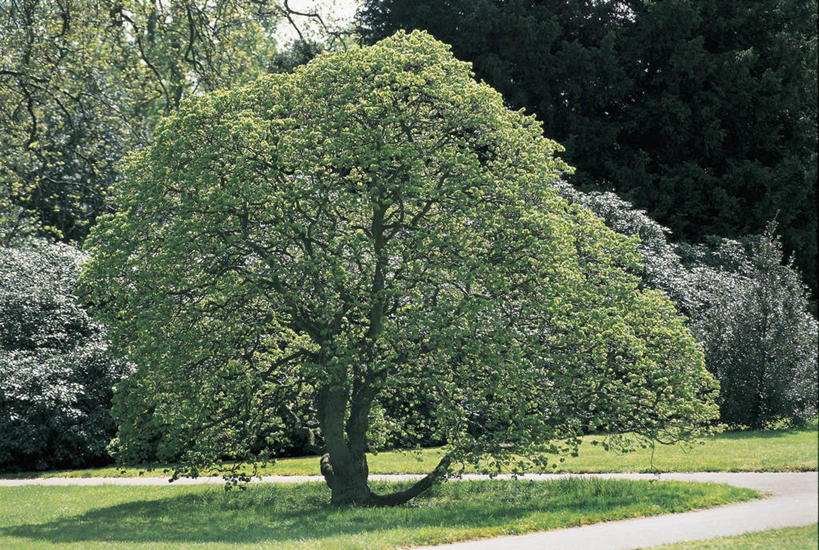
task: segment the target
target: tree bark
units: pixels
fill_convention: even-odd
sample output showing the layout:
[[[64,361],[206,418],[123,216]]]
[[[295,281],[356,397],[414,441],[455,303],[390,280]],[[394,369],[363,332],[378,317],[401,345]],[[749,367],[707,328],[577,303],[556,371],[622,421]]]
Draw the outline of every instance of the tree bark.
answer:
[[[333,466],[330,454],[326,452],[320,459],[321,471],[331,491],[331,504],[339,506],[352,505],[380,507],[395,506],[403,504],[427,491],[437,482],[443,479],[451,462],[451,458],[445,455],[433,471],[406,489],[389,494],[381,495],[372,492],[368,485],[368,475],[362,472],[367,472],[366,456],[362,454],[356,468],[353,464],[355,473],[349,476],[349,469],[345,467],[346,475],[339,475]]]
[[[369,472],[366,456],[366,433],[372,396],[370,391],[352,392],[351,417],[345,426],[344,418],[349,398],[348,392],[344,387],[338,386],[320,390],[318,402],[319,419],[326,446],[326,452],[320,459],[321,472],[331,492],[331,504],[341,506],[351,505],[370,506],[393,506],[402,504],[423,493],[444,477],[451,462],[451,457],[445,456],[432,472],[405,490],[385,495],[377,495],[370,490],[368,483]]]
[[[348,461],[332,460],[330,453],[325,453],[321,458],[320,463],[321,471],[328,486],[331,490],[331,504],[340,506],[349,505],[368,505],[372,495],[367,482],[368,476],[367,470],[366,457],[362,456],[360,460]],[[338,469],[334,466],[333,461],[338,465]]]
[[[322,473],[332,493],[331,503],[336,505],[365,504],[369,497],[370,492],[367,484],[368,472],[366,457],[363,449],[352,450],[345,437],[344,420],[348,397],[346,388],[340,386],[321,390],[319,398],[319,420],[325,440],[327,452],[322,457],[320,463]]]

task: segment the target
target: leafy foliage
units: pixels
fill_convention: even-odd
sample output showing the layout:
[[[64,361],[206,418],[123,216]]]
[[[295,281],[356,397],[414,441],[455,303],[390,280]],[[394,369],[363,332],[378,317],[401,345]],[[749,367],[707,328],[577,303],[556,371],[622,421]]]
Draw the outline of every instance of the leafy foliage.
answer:
[[[179,474],[193,475],[225,453],[252,458],[254,437],[271,425],[299,424],[323,446],[322,470],[337,503],[396,504],[424,491],[456,462],[471,462],[488,453],[498,464],[512,460],[512,451],[571,451],[582,431],[604,425],[663,441],[685,437],[715,416],[712,379],[704,368],[702,352],[668,299],[656,290],[637,290],[637,279],[623,269],[638,262],[634,242],[613,232],[589,212],[569,205],[547,184],[568,168],[553,156],[560,146],[544,138],[536,120],[505,108],[500,94],[474,80],[469,68],[426,33],[398,34],[374,46],[321,55],[289,75],[272,75],[244,88],[192,98],[160,126],[155,143],[134,157],[114,199],[118,214],[104,217],[88,241],[93,256],[84,275],[84,289],[100,318],[111,324],[112,339],[140,368],[117,395],[123,415],[150,410],[170,445],[183,449]],[[431,475],[399,495],[377,496],[367,488],[367,431],[380,398],[410,386],[433,398],[431,415],[447,442],[448,453]],[[126,421],[118,434],[121,457],[139,446],[141,432]]]
[[[112,386],[130,371],[126,364],[109,356],[103,327],[91,321],[72,294],[79,264],[85,257],[72,247],[35,241],[23,249],[0,247],[0,470],[87,466],[110,461],[105,449],[115,429],[109,413]]]
[[[802,0],[584,1],[404,0],[366,0],[359,18],[373,41],[402,29],[421,29],[450,44],[457,58],[472,62],[477,76],[498,89],[513,108],[526,108],[543,122],[545,134],[567,146],[566,160],[578,169],[569,181],[582,189],[613,189],[673,231],[675,239],[698,241],[708,234],[731,238],[762,231],[768,220],[778,217],[786,253],[797,255],[797,263],[816,294],[817,39],[817,4]]]
[[[648,216],[646,212],[638,209],[612,192],[581,192],[563,180],[555,184],[558,193],[569,201],[588,209],[605,221],[606,226],[621,234],[639,239],[637,246],[641,260],[638,267],[632,272],[640,278],[642,286],[663,291],[677,306],[682,312],[690,317],[695,316],[708,301],[709,290],[706,283],[713,274],[703,272],[704,266],[685,265],[678,249],[669,239],[671,231]]]
[[[128,121],[129,114],[112,107],[120,102],[121,91],[112,90],[111,49],[101,42],[100,29],[107,29],[107,13],[98,2],[86,2],[80,7],[77,2],[60,3],[25,0],[0,3],[0,152],[0,187],[7,189],[14,204],[35,215],[41,228],[68,239],[84,236],[90,223],[103,206],[103,193],[112,182],[115,163],[122,155],[135,121]]]
[[[110,3],[97,0],[14,0],[0,2],[0,190],[0,222],[16,221],[20,210],[10,210],[10,204],[21,208],[38,222],[40,231],[67,241],[81,241],[105,206],[104,197],[119,174],[118,163],[127,152],[147,144],[160,117],[174,111],[184,97],[252,81],[264,72],[282,70],[311,57],[320,45],[302,41],[289,51],[277,51],[276,26],[285,19],[298,25],[286,2],[243,0],[179,0],[171,2],[148,0],[119,0]],[[340,42],[343,37],[322,20],[328,43]],[[315,19],[318,15],[310,13],[300,19]]]
[[[705,347],[707,368],[721,381],[721,419],[730,424],[759,428],[782,421],[799,424],[815,415],[817,402],[817,322],[809,312],[808,294],[793,263],[784,262],[782,249],[773,224],[761,235],[739,241],[711,238],[707,244],[673,246],[667,240],[668,230],[612,193],[582,193],[561,181],[557,187],[562,196],[591,210],[606,221],[607,225],[621,233],[640,237],[639,250],[644,261],[637,272],[645,286],[661,290],[674,300],[689,318],[692,331]]]

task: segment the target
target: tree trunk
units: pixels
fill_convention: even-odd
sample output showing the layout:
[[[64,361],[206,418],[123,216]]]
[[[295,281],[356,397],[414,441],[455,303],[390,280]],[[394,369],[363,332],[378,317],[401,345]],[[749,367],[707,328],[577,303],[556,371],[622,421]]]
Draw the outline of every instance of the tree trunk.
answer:
[[[330,453],[325,453],[320,460],[321,471],[331,491],[331,504],[341,506],[348,505],[371,506],[394,506],[402,504],[421,494],[433,486],[437,482],[443,479],[451,462],[450,458],[446,456],[442,459],[433,471],[407,489],[384,495],[378,495],[370,490],[368,484],[368,468],[365,455],[361,454],[360,459],[352,463],[340,463],[338,469],[334,466]],[[340,475],[341,470],[346,473]]]
[[[322,457],[320,463],[322,473],[332,492],[331,502],[336,505],[365,504],[369,498],[370,492],[367,484],[368,470],[364,449],[354,449],[348,444],[344,426],[344,420],[348,397],[345,388],[338,386],[320,391],[319,402],[319,420],[324,437],[327,451]]]
[[[367,482],[368,478],[368,471],[365,456],[360,457],[360,460],[346,461],[339,462],[337,458],[334,462],[329,453],[325,453],[320,460],[321,471],[331,491],[331,504],[336,505],[368,505],[372,495]],[[332,463],[336,462],[336,468]]]

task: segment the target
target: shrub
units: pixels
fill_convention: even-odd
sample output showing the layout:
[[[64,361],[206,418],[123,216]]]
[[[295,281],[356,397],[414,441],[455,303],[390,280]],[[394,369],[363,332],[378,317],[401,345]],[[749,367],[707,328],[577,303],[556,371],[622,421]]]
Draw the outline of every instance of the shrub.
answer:
[[[802,424],[816,413],[817,396],[817,322],[808,311],[808,293],[792,263],[783,264],[782,247],[771,226],[764,234],[752,240],[747,250],[735,241],[724,241],[714,254],[727,269],[714,278],[708,304],[691,324],[692,331],[705,344],[707,368],[721,381],[720,406],[722,420],[730,424],[760,428],[782,421],[793,424]]]
[[[24,248],[0,247],[0,470],[23,470],[85,466],[111,461],[105,449],[115,429],[109,414],[112,385],[129,373],[128,365],[109,356],[103,325],[92,322],[76,301],[72,293],[79,265],[84,258],[82,253],[67,245],[28,240]]]

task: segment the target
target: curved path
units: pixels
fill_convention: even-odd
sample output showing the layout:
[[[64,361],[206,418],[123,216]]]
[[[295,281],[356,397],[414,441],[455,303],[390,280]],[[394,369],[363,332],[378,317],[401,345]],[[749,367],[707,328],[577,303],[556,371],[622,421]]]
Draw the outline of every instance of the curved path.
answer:
[[[764,499],[691,512],[609,522],[580,527],[431,547],[426,549],[469,550],[497,550],[504,549],[527,550],[603,550],[644,548],[670,543],[734,535],[755,531],[815,524],[819,510],[817,503],[817,472],[794,473],[675,473],[656,476],[649,474],[601,474],[601,477],[621,479],[653,479],[721,483],[753,489],[769,496]]]
[[[650,480],[650,479],[721,483],[753,489],[768,495],[765,499],[691,512],[609,522],[580,527],[430,547],[443,550],[496,550],[505,549],[528,550],[572,550],[580,548],[587,550],[635,549],[676,542],[711,538],[784,527],[807,525],[816,523],[819,510],[817,503],[818,477],[816,472],[782,473],[749,473],[675,473],[655,475],[651,474],[585,474],[574,477],[592,476],[617,479]],[[167,485],[168,478],[57,478],[0,480],[0,487],[26,485]],[[324,482],[321,476],[265,476],[253,482],[274,483]],[[418,479],[418,475],[371,475],[372,480],[395,481]],[[221,478],[183,479],[174,482],[182,485],[207,483],[218,484],[224,483]],[[531,474],[520,478],[545,481],[573,476],[557,474]],[[486,479],[486,476],[464,475],[461,479]]]

